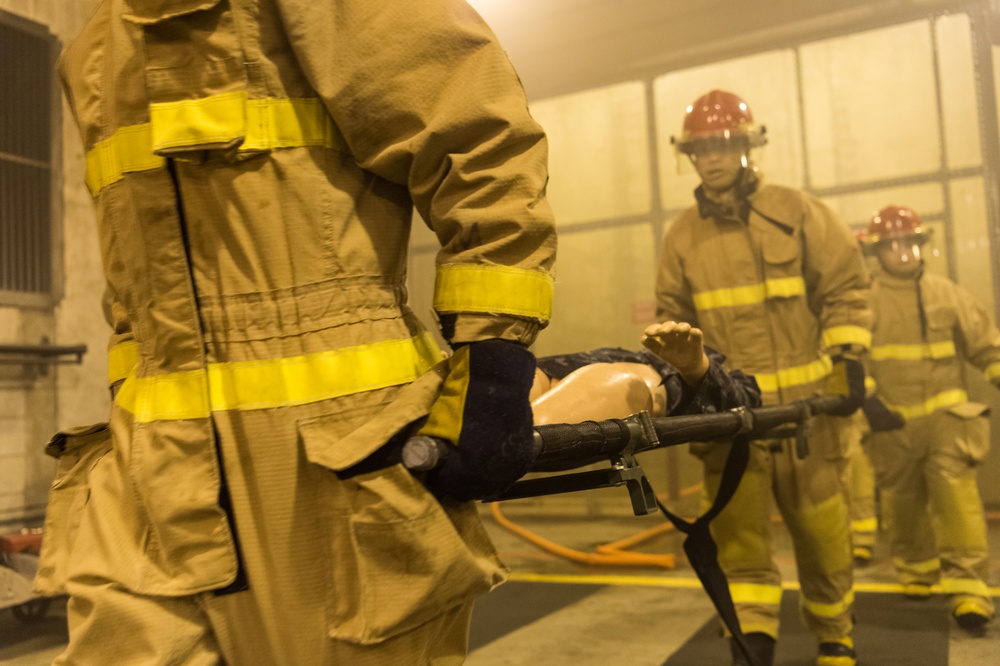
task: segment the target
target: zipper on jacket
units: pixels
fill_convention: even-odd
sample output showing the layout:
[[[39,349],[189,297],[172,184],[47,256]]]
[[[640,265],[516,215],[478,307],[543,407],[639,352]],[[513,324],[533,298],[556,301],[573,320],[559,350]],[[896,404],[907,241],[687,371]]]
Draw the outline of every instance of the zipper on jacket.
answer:
[[[779,368],[775,354],[777,347],[772,326],[766,289],[766,274],[764,270],[764,262],[762,248],[755,243],[750,229],[748,216],[747,223],[743,227],[751,253],[754,258],[759,283],[765,286],[765,296],[761,305],[767,330],[771,353],[771,370],[777,378]],[[784,404],[784,397],[782,388],[779,382],[777,389],[779,404]]]
[[[227,585],[211,591],[216,596],[224,596],[250,589],[239,539],[232,499],[229,490],[219,438],[214,418],[210,413],[212,445],[214,450],[219,480],[219,490],[217,504],[225,516],[230,531],[237,564],[237,571],[234,581]],[[203,333],[204,329],[194,272],[194,267],[188,228],[184,209],[182,193],[175,160],[167,158],[167,169],[174,191],[179,230],[184,252],[195,318],[199,329],[197,335],[204,363],[207,365],[207,351]]]
[[[178,218],[179,231],[184,252],[194,309],[199,328],[198,332],[203,354],[205,353],[203,336],[204,326],[201,318],[200,305],[194,273],[191,248],[179,178],[177,173],[175,160],[169,157],[166,161],[167,171],[172,182],[175,198],[175,206]]]

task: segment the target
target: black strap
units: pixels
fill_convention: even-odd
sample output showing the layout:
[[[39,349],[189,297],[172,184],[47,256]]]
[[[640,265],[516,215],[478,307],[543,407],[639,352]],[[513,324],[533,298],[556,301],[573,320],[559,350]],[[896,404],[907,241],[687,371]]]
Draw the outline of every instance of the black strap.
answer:
[[[687,535],[682,548],[722,620],[731,633],[735,642],[751,666],[758,666],[744,638],[730,593],[727,579],[718,562],[718,550],[709,530],[709,524],[724,508],[732,498],[748,465],[750,452],[749,436],[739,434],[733,441],[723,471],[718,491],[709,510],[692,522],[688,522],[672,513],[657,499],[658,508],[676,528]]]

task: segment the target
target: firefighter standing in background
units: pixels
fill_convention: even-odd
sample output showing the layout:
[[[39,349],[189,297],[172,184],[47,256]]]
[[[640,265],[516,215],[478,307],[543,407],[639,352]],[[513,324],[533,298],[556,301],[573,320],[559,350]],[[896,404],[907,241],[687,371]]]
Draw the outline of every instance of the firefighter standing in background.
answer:
[[[808,398],[829,389],[848,396],[840,415],[849,416],[863,401],[863,371],[857,357],[870,343],[869,281],[861,253],[850,231],[824,206],[803,192],[762,183],[757,169],[749,162],[749,151],[766,143],[763,128],[756,126],[746,102],[729,92],[711,91],[689,107],[677,149],[690,158],[702,181],[695,193],[697,203],[673,222],[664,240],[657,285],[658,319],[690,322],[705,331],[705,343],[725,354],[732,366],[756,377],[766,406]],[[847,666],[857,663],[852,640],[852,568],[848,508],[841,480],[847,437],[843,418],[822,416],[811,419],[808,456],[798,456],[794,440],[755,441],[749,467],[734,498],[712,525],[741,625],[762,664],[771,664],[778,631],[782,580],[773,559],[768,514],[772,492],[793,540],[801,585],[801,610],[808,626],[818,639],[818,665]],[[727,451],[725,447],[693,446],[704,462],[706,492],[716,492]],[[733,647],[734,663],[745,663]]]
[[[988,406],[969,401],[963,378],[965,360],[981,370],[996,385],[1000,380],[1000,334],[984,307],[972,295],[946,278],[924,271],[921,248],[928,236],[917,213],[906,207],[887,206],[872,218],[865,241],[878,258],[882,270],[873,283],[874,326],[870,365],[877,393],[866,401],[865,412],[873,429],[871,452],[879,486],[889,491],[892,554],[907,596],[927,596],[936,581],[949,596],[951,611],[960,626],[973,634],[981,633],[995,612],[986,581],[988,562],[986,525],[976,477],[978,468],[989,450]]]
[[[550,315],[555,236],[545,195],[547,148],[510,63],[482,19],[461,0],[402,3],[284,0],[105,0],[61,59],[61,74],[83,141],[115,321],[110,367],[117,388],[109,426],[61,435],[52,447],[67,454],[51,505],[52,538],[38,586],[69,591],[70,643],[57,664],[460,664],[465,657],[472,599],[504,580],[505,573],[469,499],[496,494],[524,473],[532,456],[530,393],[535,363],[527,348]],[[446,362],[406,303],[406,250],[414,205],[440,238],[434,301],[444,336],[456,351]],[[425,480],[435,495],[399,464],[399,443],[418,427],[456,443],[445,467]],[[79,488],[88,469],[89,486],[67,500],[62,491]]]

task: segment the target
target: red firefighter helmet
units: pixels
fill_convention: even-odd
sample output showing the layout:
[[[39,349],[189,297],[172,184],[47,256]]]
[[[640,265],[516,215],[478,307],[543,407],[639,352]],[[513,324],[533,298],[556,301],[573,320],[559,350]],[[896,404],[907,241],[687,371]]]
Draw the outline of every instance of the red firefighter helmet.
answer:
[[[872,246],[884,241],[908,239],[921,243],[925,242],[929,236],[929,230],[925,228],[918,214],[908,207],[891,205],[884,208],[876,213],[871,219],[867,231],[864,235],[863,242]]]
[[[701,142],[741,143],[746,149],[762,146],[766,143],[765,128],[754,124],[753,116],[748,104],[740,97],[732,93],[719,90],[713,90],[699,98],[687,108],[681,136],[672,138],[678,151],[690,155],[695,152],[695,145]]]

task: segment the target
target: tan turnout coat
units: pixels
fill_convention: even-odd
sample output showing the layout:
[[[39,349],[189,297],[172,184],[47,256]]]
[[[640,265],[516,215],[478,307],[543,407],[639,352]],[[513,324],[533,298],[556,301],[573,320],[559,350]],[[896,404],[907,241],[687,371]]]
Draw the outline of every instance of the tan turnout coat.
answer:
[[[963,364],[968,361],[992,381],[1000,380],[1000,334],[986,310],[969,292],[942,276],[927,272],[918,278],[897,278],[881,272],[872,289],[876,315],[873,344],[869,357],[869,364],[879,398],[890,408],[909,420],[929,415],[940,409],[956,409],[960,412],[982,413],[985,405],[963,406],[970,400],[965,387]]]
[[[703,328],[706,343],[725,354],[730,365],[756,377],[766,404],[784,403],[820,393],[831,366],[825,351],[842,344],[867,348],[870,342],[869,281],[863,259],[848,228],[823,204],[804,193],[786,187],[760,184],[749,198],[752,207],[747,225],[735,217],[720,220],[701,216],[698,205],[688,209],[673,222],[663,242],[656,292],[659,318],[686,321]]]
[[[238,570],[234,525],[252,587],[267,607],[266,585],[303,585],[316,579],[272,568],[329,568],[324,590],[302,589],[303,598],[326,594],[331,636],[367,644],[412,627],[500,581],[504,574],[471,506],[441,506],[404,470],[339,483],[334,473],[362,460],[401,428],[425,415],[441,383],[440,351],[406,303],[406,251],[414,206],[444,246],[437,259],[435,306],[439,313],[458,313],[455,341],[500,337],[530,343],[549,317],[555,240],[550,210],[545,199],[547,147],[507,58],[482,20],[462,2],[383,3],[364,0],[104,0],[60,61],[66,92],[81,133],[116,326],[110,349],[110,380],[123,380],[112,407],[109,443],[81,455],[73,433],[54,444],[73,453],[55,486],[72,494],[52,504],[72,506],[69,517],[52,515],[53,523],[76,532],[43,568],[39,587],[61,590],[67,556],[70,579],[111,581],[138,594],[181,596],[231,584]],[[86,463],[90,488],[80,491],[78,459]],[[413,560],[411,575],[400,574],[399,557]],[[394,603],[371,607],[382,594]]]

